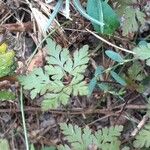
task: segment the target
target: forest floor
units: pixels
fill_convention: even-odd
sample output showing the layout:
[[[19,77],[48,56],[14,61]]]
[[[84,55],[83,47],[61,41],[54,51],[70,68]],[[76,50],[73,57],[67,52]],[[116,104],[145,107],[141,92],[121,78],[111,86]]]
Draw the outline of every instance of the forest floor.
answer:
[[[44,34],[42,30],[42,26],[47,18],[51,9],[53,9],[56,3],[55,1],[49,4],[45,3],[44,0],[29,1],[21,0],[4,0],[0,2],[0,44],[6,42],[9,50],[12,49],[15,53],[16,69],[14,75],[8,75],[0,78],[0,89],[1,91],[5,90],[12,91],[16,96],[15,100],[3,101],[0,102],[0,137],[6,139],[9,144],[10,150],[26,150],[26,142],[22,120],[22,112],[20,105],[21,94],[23,94],[23,108],[29,143],[34,145],[35,149],[38,150],[45,149],[52,146],[56,147],[60,144],[64,144],[67,142],[63,137],[59,124],[62,123],[69,123],[73,125],[77,125],[83,128],[87,126],[96,131],[104,127],[108,127],[116,125],[121,125],[125,127],[122,144],[130,143],[133,138],[132,134],[137,134],[137,127],[140,123],[140,128],[145,125],[148,119],[146,115],[147,107],[147,99],[150,92],[140,92],[141,81],[149,82],[150,71],[148,66],[146,66],[144,61],[140,61],[130,62],[116,69],[127,82],[126,86],[119,84],[111,78],[109,74],[104,74],[102,82],[106,83],[111,87],[111,91],[105,92],[96,87],[90,96],[70,96],[68,104],[54,109],[49,109],[46,111],[42,111],[41,106],[41,102],[43,98],[39,95],[33,101],[30,96],[30,91],[26,90],[22,91],[22,87],[18,81],[17,76],[26,74],[33,71],[36,68],[43,67],[46,63],[46,53],[45,40],[43,43]],[[141,40],[150,41],[149,30],[145,32],[140,31],[134,32],[125,36],[122,35],[122,30],[118,29],[112,36],[103,35],[98,34],[102,39],[97,37],[90,22],[83,17],[74,8],[72,4],[71,7],[70,19],[66,19],[62,11],[57,15],[56,19],[52,24],[52,28],[47,32],[54,41],[62,47],[68,48],[71,54],[77,49],[81,48],[84,45],[89,45],[89,54],[90,58],[87,69],[84,74],[84,79],[88,84],[94,76],[94,72],[98,66],[103,66],[104,69],[110,68],[117,63],[105,55],[105,50],[111,50],[115,51],[124,58],[131,58],[131,54],[120,50],[117,47],[123,48],[131,51],[138,43]],[[136,65],[134,67],[141,67],[140,73],[144,74],[145,80],[140,81],[132,78],[129,74],[129,70],[132,71],[134,62]],[[116,95],[123,90],[124,93],[120,96]],[[33,9],[32,10],[30,5],[31,3]]]

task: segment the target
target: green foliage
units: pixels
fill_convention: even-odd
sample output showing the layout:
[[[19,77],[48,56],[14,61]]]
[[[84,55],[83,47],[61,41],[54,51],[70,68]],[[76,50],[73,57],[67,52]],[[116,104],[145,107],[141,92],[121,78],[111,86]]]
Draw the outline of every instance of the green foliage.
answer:
[[[77,50],[73,53],[73,57],[69,54],[69,50],[65,48],[63,49],[53,41],[51,39],[47,39],[48,52],[47,50],[48,55],[46,59],[47,61],[47,65],[43,68],[45,69],[39,68],[35,69],[34,71],[27,75],[19,77],[20,82],[26,90],[30,90],[31,98],[34,99],[38,94],[43,95],[45,95],[43,100],[42,105],[43,110],[46,110],[50,108],[55,108],[59,106],[61,104],[65,105],[67,104],[71,94],[75,96],[80,95],[87,95],[88,93],[88,88],[86,83],[84,80],[84,74],[86,67],[87,69],[87,64],[89,60],[88,51],[88,46],[86,45],[82,47],[79,51]]]
[[[143,92],[145,88],[145,87],[144,83],[142,83],[145,78],[146,78],[146,74],[145,76],[143,68],[140,62],[138,61],[134,61],[134,63],[129,67],[128,68],[126,75],[125,73],[124,76],[126,82],[129,87],[132,87],[137,91],[141,93],[143,93]]]
[[[97,84],[97,81],[100,75],[101,76],[102,75],[104,68],[102,66],[98,66],[95,71],[94,77],[90,80],[90,82],[88,86],[88,90],[89,90],[88,94],[90,97],[93,92]]]
[[[34,145],[32,143],[30,146],[30,150],[35,150]]]
[[[135,138],[134,144],[133,142],[135,148],[142,148],[147,147],[145,148],[150,148],[150,139],[149,141],[150,137],[150,124],[149,124],[145,125],[145,126],[141,131],[140,130],[137,136]]]
[[[104,23],[98,20],[97,20],[89,15],[88,15],[84,9],[81,5],[80,0],[74,0],[73,3],[75,7],[82,16],[94,23],[98,25],[103,26],[104,24]]]
[[[15,97],[14,93],[13,93],[9,91],[0,91],[0,101],[10,100],[14,100],[15,98]]]
[[[126,0],[124,1],[120,0],[116,0],[117,5],[116,10],[117,13],[121,18],[124,14],[124,12],[126,8],[132,4],[135,0]]]
[[[138,61],[134,61],[134,62],[128,69],[128,75],[130,79],[138,81],[142,81],[144,79],[143,68],[140,62]]]
[[[103,150],[119,150],[120,144],[120,142],[118,138],[120,135],[123,128],[122,126],[118,126],[107,128],[102,128],[102,130],[97,131],[94,135],[91,130],[87,127],[82,130],[81,128],[76,125],[74,126],[70,125],[72,124],[66,125],[68,124],[64,123],[60,125],[62,132],[66,137],[67,141],[71,144],[71,148],[70,148],[66,145],[62,145],[57,149],[62,150],[69,150],[71,149],[76,150],[81,149],[79,150],[84,150],[88,149],[89,146],[94,144],[95,145],[100,149]]]
[[[101,149],[104,150],[112,150],[112,149],[116,150],[120,150],[120,146],[121,142],[118,139],[118,138],[121,134],[122,129],[123,131],[123,126],[113,126],[115,127],[106,128],[108,127],[103,128],[95,133],[95,138],[97,139],[94,139],[95,144]]]
[[[100,0],[88,0],[87,3],[87,13],[92,17],[97,20],[99,20],[99,21],[104,23],[104,26],[101,26],[96,24],[92,22],[93,25],[95,30],[96,31],[103,34],[113,34],[114,32],[119,26],[120,25],[118,17],[114,10],[110,7],[106,1]]]
[[[132,52],[135,52],[135,57],[141,60],[145,60],[147,65],[150,66],[150,43],[145,43],[147,44],[140,44],[132,50],[134,51]]]
[[[48,147],[44,147],[40,150],[56,150],[56,147],[52,146]],[[33,144],[30,145],[30,150],[35,150],[35,148]]]
[[[19,79],[20,83],[24,86],[24,89],[30,90],[31,98],[34,99],[37,95],[38,94],[40,93],[41,95],[45,93],[46,91],[46,85],[50,82],[48,74],[45,74],[43,70],[41,69],[43,68],[36,68],[36,69],[31,72],[33,73],[31,73],[26,76],[20,76]]]
[[[64,123],[65,124],[61,124],[60,126],[63,133],[66,137],[68,141],[69,142],[71,143],[71,147],[74,149],[78,149],[83,150],[87,149],[89,145],[93,143],[93,136],[91,130],[87,127],[83,129],[83,134],[81,128],[80,129],[77,125],[73,126],[70,124],[68,125]]]
[[[48,147],[45,147],[40,150],[56,150],[56,147],[52,146]]]
[[[123,35],[126,35],[130,33],[138,31],[139,26],[139,22],[142,26],[145,22],[145,14],[139,10],[131,7],[127,7],[125,10],[124,15],[123,28],[122,26],[123,31]]]
[[[14,71],[16,66],[15,65],[14,58],[15,54],[14,51],[8,51],[7,53],[7,46],[5,46],[5,42],[4,44],[0,45],[0,77],[2,77],[12,74]]]
[[[8,142],[6,139],[0,139],[0,148],[2,148],[4,150],[10,150]]]
[[[121,55],[116,52],[115,52],[111,50],[106,50],[105,53],[108,57],[112,59],[112,60],[117,62],[120,63],[124,62],[124,60],[121,56]]]
[[[125,63],[130,61],[129,59],[127,60],[121,57],[122,56],[118,53],[110,50],[106,50],[108,51],[105,51],[105,53],[108,57],[114,61],[118,62],[117,63],[117,64],[111,67],[104,70],[104,68],[103,67],[99,67],[97,68],[94,76],[91,80],[88,86],[89,88],[89,94],[90,96],[96,87],[96,86],[100,87],[98,88],[104,92],[106,92],[114,95],[118,95],[118,96],[123,94],[124,93],[123,89],[119,90],[119,92],[117,92],[115,91],[113,86],[111,84],[107,83],[105,83],[101,82],[102,75],[105,73],[107,73],[107,76],[109,72],[112,79],[113,79],[118,83],[123,86],[126,86],[127,84],[124,78],[120,76],[117,72],[113,71],[115,70],[117,66],[122,65]],[[97,70],[100,70],[99,73],[96,74]]]
[[[113,79],[118,83],[124,86],[126,86],[126,83],[124,79],[115,72],[113,71],[110,72],[110,73]]]

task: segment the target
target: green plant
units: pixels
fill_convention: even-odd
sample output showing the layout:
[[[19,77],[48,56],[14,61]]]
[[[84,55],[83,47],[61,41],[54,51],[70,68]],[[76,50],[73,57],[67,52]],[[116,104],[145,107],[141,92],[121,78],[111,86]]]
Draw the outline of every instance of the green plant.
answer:
[[[87,3],[87,13],[92,17],[97,20],[99,20],[99,21],[104,23],[104,26],[101,26],[92,22],[93,25],[96,32],[97,31],[99,33],[106,34],[110,34],[114,33],[114,32],[119,26],[120,25],[119,18],[115,12],[106,1],[100,0],[88,0]]]
[[[123,35],[126,35],[130,33],[138,31],[139,27],[139,22],[140,24],[140,25],[144,25],[145,23],[145,19],[146,15],[141,11],[138,9],[133,8],[131,7],[127,7],[125,10],[124,15],[124,19],[122,28],[123,30]]]
[[[123,129],[123,127],[121,126],[116,126],[108,128],[105,127],[98,131],[94,133],[87,127],[82,130],[81,128],[77,126],[78,125],[73,126],[70,124],[68,125],[65,123],[61,124],[60,123],[60,127],[67,140],[71,146],[70,148],[68,145],[59,145],[61,146],[57,149],[60,150],[81,150],[87,150],[90,146],[95,145],[100,149],[103,150],[119,150],[120,148],[120,142],[118,138],[121,134],[121,132]]]
[[[137,47],[136,46],[133,50],[135,53],[135,57],[136,57],[141,60],[145,60],[146,61],[146,65],[150,66],[150,43],[142,42],[140,42]]]
[[[135,140],[133,144],[135,148],[145,148],[143,147],[148,148],[150,148],[150,139],[149,141],[150,137],[150,124],[146,124],[148,125],[145,125],[143,129],[140,131],[139,132],[137,136],[136,135]]]
[[[105,23],[101,22],[100,21],[95,19],[88,15],[84,9],[81,5],[80,1],[78,0],[73,0],[73,3],[76,9],[77,10],[78,10],[80,14],[84,16],[84,17],[92,22],[93,22],[101,26],[105,25],[103,24]],[[45,31],[48,29],[54,19],[58,13],[63,4],[63,0],[59,0],[56,4],[56,5],[53,12],[50,17],[46,26],[45,27]],[[70,7],[69,9],[70,5],[70,0],[67,0],[65,4],[66,4],[66,10],[65,14],[66,18],[69,18],[70,14]]]
[[[15,54],[13,50],[9,51],[7,51],[7,46],[4,42],[1,46],[0,44],[0,78],[11,74],[13,73],[16,67],[14,59]]]
[[[4,149],[2,150],[10,150],[8,142],[6,139],[0,139],[0,147]]]
[[[13,92],[7,91],[0,91],[0,101],[10,100],[14,100],[15,98],[15,96]]]
[[[118,17],[116,13],[115,12],[106,1],[102,0],[88,0],[87,3],[87,14],[84,8],[82,6],[80,2],[80,0],[73,0],[73,2],[74,6],[79,13],[84,17],[92,22],[93,25],[95,30],[100,33],[105,34],[112,34],[119,26],[120,25]],[[47,24],[45,28],[45,32],[51,24],[52,22],[55,18],[63,4],[63,0],[59,0],[54,8],[54,10],[49,19]],[[65,14],[66,18],[69,18],[70,14],[70,0],[66,0],[65,6],[66,8]]]
[[[123,34],[124,36],[130,34],[128,33],[132,33],[138,31],[140,24],[141,26],[145,24],[146,20],[145,19],[146,16],[142,10],[141,11],[139,7],[134,7],[134,4],[138,3],[137,2],[137,0],[128,0],[124,1],[120,0],[116,0],[118,3],[117,13],[120,14],[121,17],[123,17],[122,26]]]
[[[140,62],[136,60],[135,60],[133,64],[129,67],[126,73],[126,74],[123,75],[125,79],[125,82],[126,80],[128,86],[130,87],[128,88],[132,88],[141,93],[143,92],[145,87],[143,86],[146,86],[142,83],[143,81],[146,77],[145,73],[144,75],[144,70]]]
[[[128,62],[132,61],[132,59],[126,59],[122,58],[122,56],[118,53],[110,50],[106,50],[105,53],[110,59],[116,62],[116,64],[115,65],[104,70],[105,69],[101,66],[100,66],[96,68],[94,76],[90,82],[88,88],[89,86],[89,95],[91,95],[96,86],[101,90],[103,91],[111,94],[120,96],[120,94],[121,96],[124,92],[122,88],[119,92],[117,90],[117,92],[112,88],[111,84],[109,84],[104,82],[103,83],[101,79],[104,74],[110,74],[111,78],[114,80],[123,87],[125,87],[127,84],[124,78],[118,74],[115,70],[117,67],[122,65]]]
[[[105,92],[107,92],[111,94],[120,96],[121,95],[124,93],[123,88],[124,87],[128,86],[131,89],[133,89],[141,93],[148,89],[149,84],[146,84],[150,81],[146,81],[147,83],[145,84],[145,80],[149,80],[149,77],[144,74],[144,71],[141,64],[138,60],[138,59],[142,60],[146,60],[146,64],[149,65],[150,55],[149,43],[144,42],[140,42],[138,46],[133,49],[133,51],[135,54],[132,59],[126,59],[122,57],[119,53],[110,50],[106,50],[105,53],[110,59],[116,62],[113,66],[106,69],[105,69],[101,66],[97,67],[95,71],[94,77],[91,80],[88,87],[89,89],[89,95],[91,95],[94,89],[97,87],[101,90]],[[101,80],[104,74],[108,74],[109,72],[110,77],[123,87],[121,89],[120,91],[116,93],[114,90],[112,92],[111,84],[106,83]],[[133,64],[128,68],[126,74],[119,74],[117,69],[119,66],[126,65],[126,63],[130,63],[129,62]]]
[[[59,106],[61,104],[66,105],[71,95],[75,96],[80,95],[86,95],[88,94],[88,90],[86,82],[84,80],[84,74],[86,67],[87,69],[87,64],[89,60],[88,51],[88,46],[86,45],[82,47],[79,51],[77,50],[74,52],[73,57],[69,54],[69,50],[65,48],[63,49],[53,41],[52,40],[48,38],[47,41],[48,50],[47,53],[48,55],[46,59],[47,61],[47,65],[43,68],[45,69],[39,68],[35,69],[34,71],[29,74],[24,76],[20,76],[19,79],[20,82],[26,90],[30,90],[31,98],[34,99],[38,94],[43,95],[44,95],[44,99],[42,102],[42,110],[46,110],[50,108],[55,108]]]

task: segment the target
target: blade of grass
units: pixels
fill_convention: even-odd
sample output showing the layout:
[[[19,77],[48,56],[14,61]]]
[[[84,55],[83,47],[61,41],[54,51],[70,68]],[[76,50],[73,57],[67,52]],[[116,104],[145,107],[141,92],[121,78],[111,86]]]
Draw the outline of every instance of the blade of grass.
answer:
[[[70,0],[66,0],[65,11],[66,18],[69,19],[70,13]]]
[[[25,121],[25,117],[23,103],[23,94],[22,85],[20,88],[20,106],[22,119],[23,127],[24,134],[25,138],[26,150],[29,150],[29,143],[27,134],[27,130]]]
[[[54,10],[52,14],[51,14],[47,24],[45,28],[45,31],[47,31],[52,22],[56,16],[59,11],[59,10],[63,3],[63,0],[59,0],[54,8]]]

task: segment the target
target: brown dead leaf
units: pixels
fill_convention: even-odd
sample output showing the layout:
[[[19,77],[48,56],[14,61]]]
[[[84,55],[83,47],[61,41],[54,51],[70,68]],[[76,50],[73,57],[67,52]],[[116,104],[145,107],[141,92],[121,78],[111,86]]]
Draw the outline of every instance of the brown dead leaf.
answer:
[[[33,71],[34,68],[42,67],[44,64],[44,55],[42,50],[39,50],[38,52],[33,58],[30,64],[29,65],[27,70],[30,72]]]

